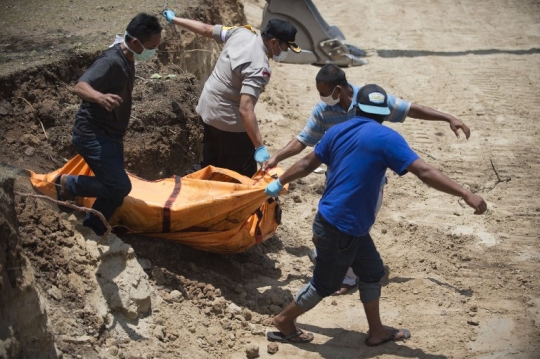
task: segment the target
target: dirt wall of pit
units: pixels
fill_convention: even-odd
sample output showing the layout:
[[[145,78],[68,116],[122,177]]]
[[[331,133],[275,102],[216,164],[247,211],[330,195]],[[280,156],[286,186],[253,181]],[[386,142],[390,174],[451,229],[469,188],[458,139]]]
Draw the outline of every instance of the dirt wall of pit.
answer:
[[[43,173],[59,168],[76,153],[71,144],[71,129],[81,100],[72,92],[76,81],[106,47],[110,35],[102,36],[97,24],[68,38],[66,29],[39,29],[43,39],[53,33],[62,35],[62,41],[53,42],[44,41],[41,45],[36,37],[7,26],[1,37],[3,53],[0,57],[0,140],[2,147],[0,154],[0,347],[0,358],[50,358],[81,353],[82,357],[89,357],[87,338],[95,336],[100,343],[112,340],[103,335],[104,325],[97,313],[88,313],[85,298],[91,281],[88,275],[95,269],[82,253],[80,261],[70,261],[64,253],[74,246],[74,233],[50,206],[37,200],[13,197],[14,178],[22,179],[24,191],[32,191],[19,171],[13,171],[2,164]],[[157,57],[146,63],[137,63],[132,116],[125,140],[125,167],[131,173],[149,180],[183,174],[202,157],[202,128],[199,117],[194,111],[202,85],[209,74],[221,48],[215,42],[172,27],[163,21],[163,40]],[[177,3],[177,14],[210,23],[241,24],[245,22],[242,5],[233,0],[203,1]],[[16,9],[24,13],[31,4],[7,1],[5,5],[10,14],[9,21],[16,21]],[[41,5],[51,11],[45,26],[69,26],[54,20],[54,8],[59,1]],[[114,16],[113,9],[96,3],[92,13],[101,12],[105,21]],[[86,38],[97,46],[81,43]],[[54,313],[46,313],[49,307],[57,308]],[[66,6],[88,6],[77,2]],[[124,346],[115,342],[108,347]],[[75,21],[83,21],[86,15],[82,15]],[[73,283],[81,284],[72,291]]]
[[[51,358],[56,357],[56,351],[53,334],[49,328],[47,315],[35,282],[33,269],[23,252],[14,205],[14,174],[4,169],[0,174],[0,231],[1,235],[0,246],[0,324],[0,358]]]

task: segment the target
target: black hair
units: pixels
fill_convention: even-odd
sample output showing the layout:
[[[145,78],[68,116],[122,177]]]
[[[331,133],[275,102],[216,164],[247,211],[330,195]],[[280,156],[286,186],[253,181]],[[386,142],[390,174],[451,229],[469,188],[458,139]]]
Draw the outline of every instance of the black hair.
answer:
[[[261,34],[262,37],[269,40],[275,37],[269,33],[267,29],[266,29],[262,31]]]
[[[333,64],[325,64],[319,71],[316,76],[316,83],[325,83],[331,87],[335,87],[337,85],[348,86],[348,82],[346,78],[345,72],[339,67]]]
[[[274,38],[278,40],[278,42],[283,43],[287,43],[287,41],[282,40],[271,34],[268,30],[268,25],[267,28],[261,32],[261,37],[265,40],[269,40],[274,39]]]
[[[140,13],[134,17],[127,26],[126,31],[129,35],[126,35],[126,41],[134,37],[135,38],[142,42],[148,41],[151,37],[161,32],[162,28],[156,16],[151,15],[144,13]]]
[[[386,115],[381,115],[368,113],[363,111],[357,105],[355,106],[356,112],[356,116],[359,116],[375,120],[376,121],[379,123],[382,123],[386,117]]]

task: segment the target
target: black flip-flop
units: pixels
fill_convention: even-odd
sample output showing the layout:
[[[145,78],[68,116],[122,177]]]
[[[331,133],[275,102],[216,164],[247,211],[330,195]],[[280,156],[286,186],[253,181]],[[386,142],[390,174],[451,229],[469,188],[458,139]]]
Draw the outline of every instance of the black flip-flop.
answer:
[[[301,338],[300,336],[305,333],[300,329],[293,333],[289,335],[285,335],[278,331],[267,332],[267,340],[275,342],[289,343],[293,344],[298,343],[307,343],[311,342],[314,338],[313,334],[306,332],[307,338]],[[299,338],[296,340],[291,340],[294,338]]]
[[[65,201],[65,200],[62,195],[62,191],[61,180],[62,173],[55,178],[54,182],[56,190],[57,196],[57,200],[60,201]],[[58,204],[58,207],[60,211],[67,213],[72,213],[74,210],[72,208],[68,207]]]
[[[411,337],[409,330],[405,329],[393,329],[391,336],[384,340],[378,343],[374,344],[373,344],[369,342],[369,335],[365,340],[365,344],[370,347],[373,347],[378,346],[391,341],[396,341],[408,339]],[[403,333],[403,337],[397,338],[397,337],[400,332],[401,332]]]

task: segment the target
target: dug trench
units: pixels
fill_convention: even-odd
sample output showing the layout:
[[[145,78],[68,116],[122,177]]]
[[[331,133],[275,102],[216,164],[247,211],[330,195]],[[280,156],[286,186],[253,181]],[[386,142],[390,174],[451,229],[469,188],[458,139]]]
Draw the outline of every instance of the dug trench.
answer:
[[[0,107],[2,150],[0,156],[3,194],[2,225],[10,230],[10,239],[1,256],[8,261],[1,263],[4,290],[1,297],[4,318],[0,355],[8,358],[27,357],[35,358],[62,357],[142,357],[217,357],[243,350],[253,335],[263,335],[272,315],[280,311],[291,299],[291,293],[275,287],[261,294],[256,287],[242,284],[263,280],[270,282],[280,278],[281,271],[267,254],[283,250],[279,238],[274,238],[243,253],[235,255],[222,255],[203,252],[169,241],[141,236],[110,236],[104,246],[98,246],[96,237],[79,224],[82,214],[65,215],[59,212],[54,204],[31,196],[34,192],[24,170],[45,173],[60,167],[76,153],[70,142],[71,127],[80,101],[71,89],[77,80],[100,52],[67,51],[60,59],[9,73],[0,78]],[[194,111],[202,80],[209,74],[213,58],[219,49],[211,42],[192,37],[170,36],[160,45],[160,57],[149,63],[137,63],[132,116],[125,140],[125,169],[137,176],[150,180],[184,174],[201,156],[202,129],[198,115]],[[197,14],[187,14],[211,22],[242,23],[242,11],[230,11],[242,6],[234,2],[225,2],[226,12],[202,2],[205,6],[192,9]]]

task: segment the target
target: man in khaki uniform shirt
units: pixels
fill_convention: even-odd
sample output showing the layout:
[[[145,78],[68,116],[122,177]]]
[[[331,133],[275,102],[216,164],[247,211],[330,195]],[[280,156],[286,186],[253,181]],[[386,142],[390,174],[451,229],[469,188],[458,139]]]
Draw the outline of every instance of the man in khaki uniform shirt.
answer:
[[[276,61],[281,61],[287,56],[289,47],[294,53],[302,51],[295,43],[296,28],[288,22],[277,19],[271,19],[259,37],[249,26],[235,27],[226,27],[222,25],[210,25],[194,20],[176,17],[172,10],[165,10],[162,15],[171,23],[225,44],[212,73],[206,82],[196,109],[198,114],[202,117],[204,128],[203,153],[203,166],[212,165],[233,170],[247,176],[252,176],[257,170],[257,163],[262,163],[270,157],[262,140],[254,110],[258,97],[270,80],[271,72],[269,64],[269,57]]]

